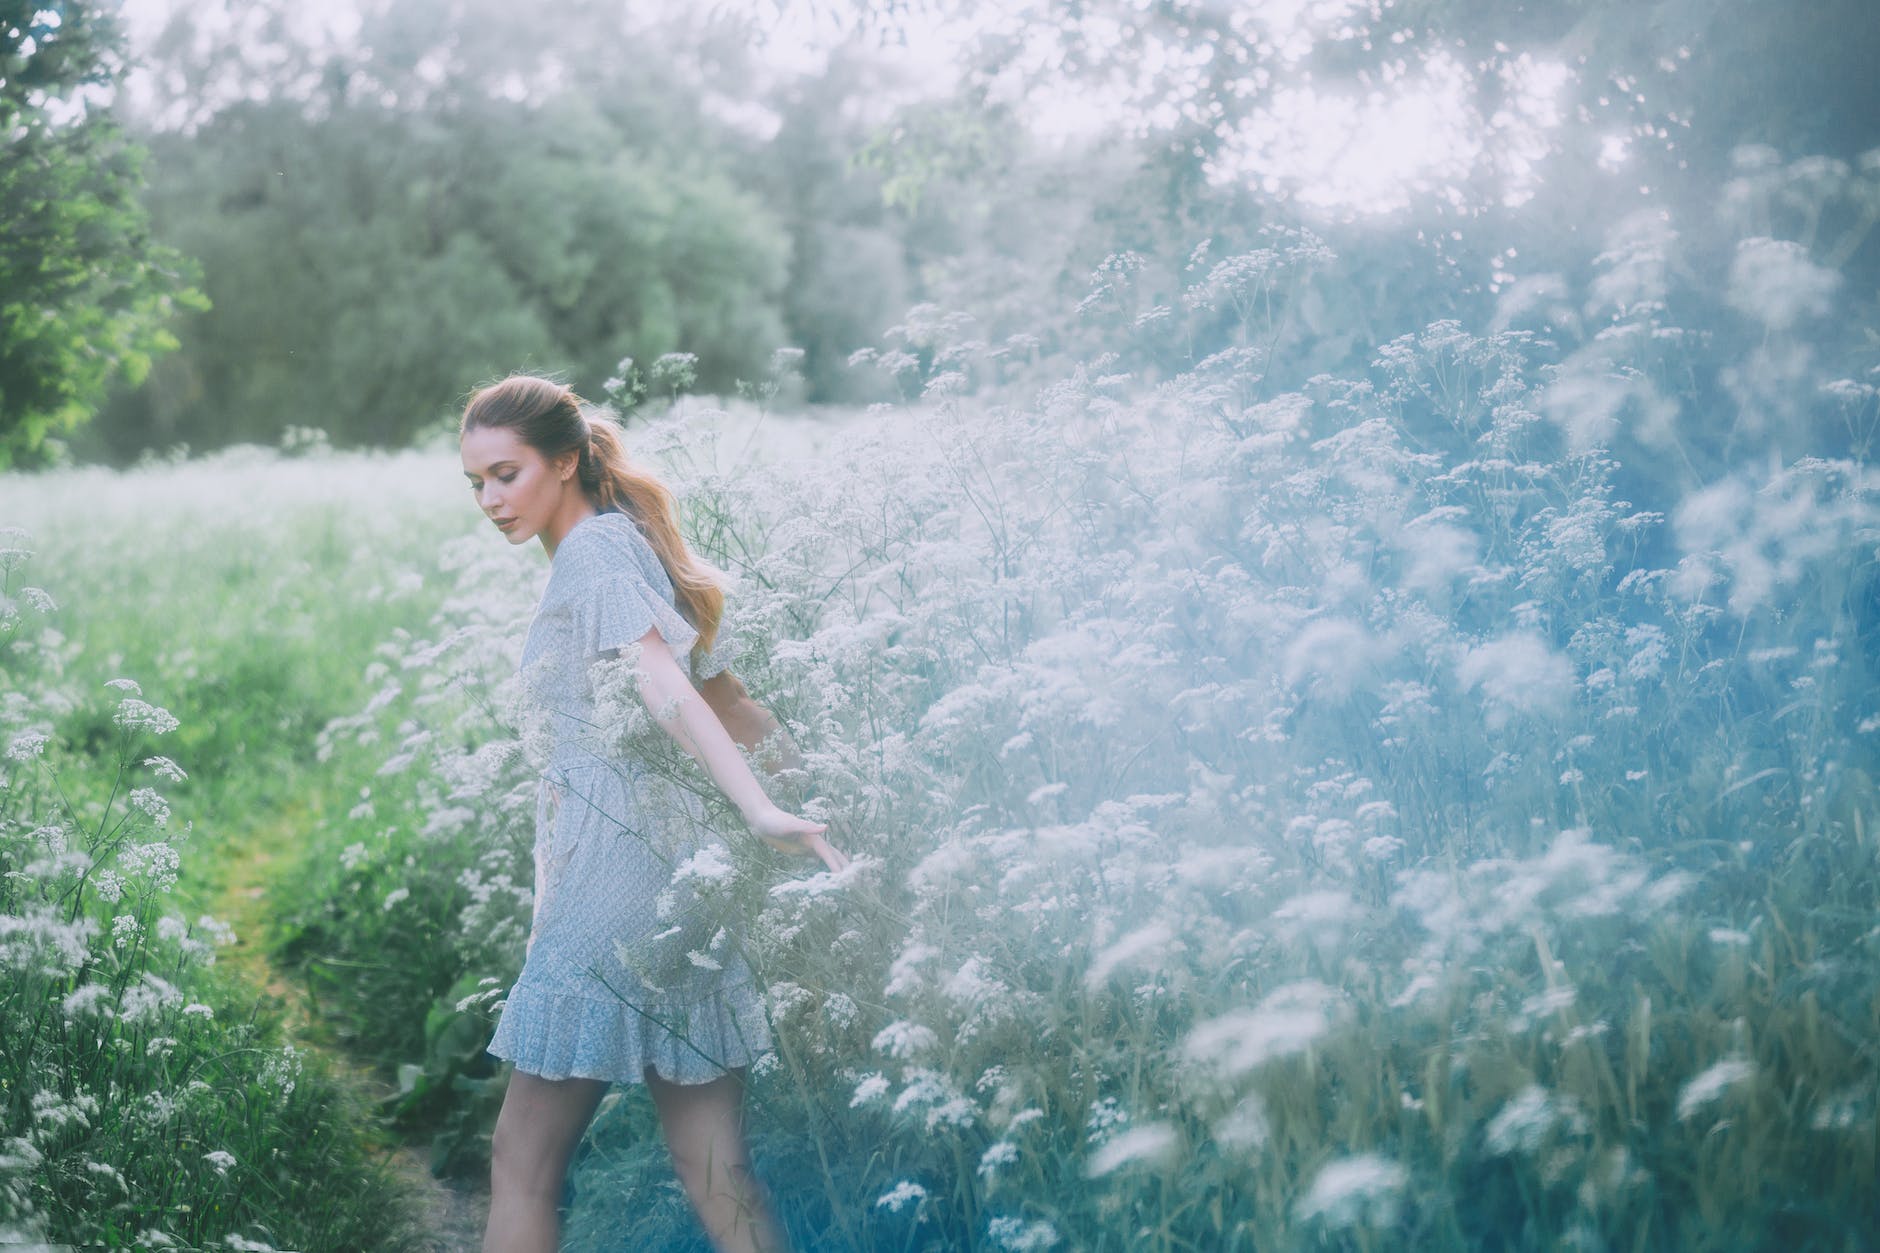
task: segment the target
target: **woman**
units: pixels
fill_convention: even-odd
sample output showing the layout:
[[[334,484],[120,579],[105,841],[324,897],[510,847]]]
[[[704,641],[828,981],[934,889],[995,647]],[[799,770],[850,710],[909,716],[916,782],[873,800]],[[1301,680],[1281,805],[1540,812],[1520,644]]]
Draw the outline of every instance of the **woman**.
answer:
[[[459,424],[462,464],[479,506],[514,546],[539,537],[553,567],[522,652],[523,689],[547,718],[549,759],[537,797],[535,910],[524,967],[506,1002],[488,1052],[515,1063],[492,1140],[492,1200],[483,1248],[489,1253],[554,1250],[559,1236],[558,1207],[570,1158],[609,1083],[647,1083],[685,1194],[720,1250],[782,1250],[787,1240],[751,1170],[742,1127],[743,1069],[770,1045],[758,991],[722,927],[698,928],[696,916],[673,919],[673,871],[712,839],[697,826],[704,814],[697,797],[673,786],[604,727],[596,710],[631,686],[653,722],[705,769],[758,837],[784,852],[818,857],[833,871],[848,861],[822,838],[826,825],[789,814],[770,801],[737,747],[754,748],[777,725],[712,654],[724,594],[680,538],[672,495],[654,476],[628,462],[617,425],[586,413],[571,389],[549,380],[516,375],[474,393]],[[678,658],[691,660],[696,692]]]

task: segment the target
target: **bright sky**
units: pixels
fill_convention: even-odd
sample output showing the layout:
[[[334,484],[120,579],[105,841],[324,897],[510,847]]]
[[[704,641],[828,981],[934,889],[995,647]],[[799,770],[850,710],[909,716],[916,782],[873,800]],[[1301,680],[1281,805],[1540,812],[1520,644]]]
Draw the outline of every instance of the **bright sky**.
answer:
[[[1504,106],[1487,118],[1477,109],[1471,79],[1488,66],[1467,64],[1453,48],[1405,46],[1357,89],[1321,87],[1300,64],[1318,39],[1351,38],[1379,0],[1252,0],[1235,8],[1233,22],[1260,45],[1260,59],[1248,68],[1246,86],[1269,89],[1267,106],[1225,137],[1226,151],[1206,172],[1217,183],[1242,182],[1301,205],[1337,215],[1387,213],[1434,196],[1460,206],[1460,183],[1487,173],[1508,205],[1520,204],[1536,192],[1539,166],[1566,114],[1572,70],[1558,61],[1503,54],[1498,72],[1506,95]],[[941,94],[954,82],[953,60],[964,42],[982,30],[1020,37],[1021,69],[1049,68],[1043,40],[1024,40],[1016,6],[996,6],[973,28],[932,1],[913,0],[901,22],[906,44],[882,49],[883,56],[904,72],[915,94]],[[717,0],[717,8],[753,15],[766,31],[766,61],[781,72],[813,72],[848,31],[839,0]],[[1096,135],[1171,121],[1173,106],[1147,118],[1128,116],[1121,93],[1099,94],[1067,78],[1043,90],[1034,85],[1020,99],[1015,76],[1006,94],[1040,139],[1075,143]],[[310,0],[296,12],[310,34],[343,43],[357,26],[349,0]],[[121,0],[134,49],[152,39],[170,12],[189,0]],[[1206,64],[1200,58],[1193,64],[1144,66],[1200,77]],[[1624,142],[1615,139],[1603,153],[1609,170],[1625,161]],[[741,114],[731,119],[761,131],[775,119]],[[216,5],[191,4],[206,20]]]

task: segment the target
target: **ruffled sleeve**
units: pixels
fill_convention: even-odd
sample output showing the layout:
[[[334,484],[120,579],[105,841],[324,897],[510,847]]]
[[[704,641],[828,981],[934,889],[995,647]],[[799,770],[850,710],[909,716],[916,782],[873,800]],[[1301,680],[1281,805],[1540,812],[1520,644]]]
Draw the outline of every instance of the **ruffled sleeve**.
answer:
[[[711,678],[727,669],[734,657],[734,650],[728,624],[721,621],[713,646],[704,655],[694,655],[692,662],[692,669],[695,680],[701,682]]]
[[[675,654],[682,656],[697,640],[697,632],[654,583],[656,578],[670,586],[658,564],[657,558],[639,535],[626,533],[635,524],[623,515],[601,515],[570,533],[555,559],[575,584],[572,590],[574,640],[589,658],[621,649],[638,641],[654,626]]]

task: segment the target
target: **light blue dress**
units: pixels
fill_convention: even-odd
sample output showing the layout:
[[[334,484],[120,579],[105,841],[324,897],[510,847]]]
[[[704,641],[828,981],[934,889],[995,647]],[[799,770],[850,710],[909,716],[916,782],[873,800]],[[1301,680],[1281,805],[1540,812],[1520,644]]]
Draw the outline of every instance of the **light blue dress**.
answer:
[[[674,1083],[702,1083],[750,1063],[772,1047],[761,999],[736,945],[735,924],[688,886],[701,880],[675,868],[701,866],[724,871],[723,840],[709,830],[698,791],[648,769],[608,715],[607,702],[640,701],[630,675],[614,674],[597,694],[589,666],[656,627],[684,670],[697,632],[676,608],[670,578],[636,522],[626,513],[605,512],[580,520],[560,542],[521,655],[521,686],[536,715],[547,757],[538,788],[533,916],[524,967],[506,999],[488,1052],[533,1075],[642,1082],[646,1066]],[[721,644],[691,670],[700,681],[724,668],[729,645]],[[666,735],[654,726],[640,734]]]

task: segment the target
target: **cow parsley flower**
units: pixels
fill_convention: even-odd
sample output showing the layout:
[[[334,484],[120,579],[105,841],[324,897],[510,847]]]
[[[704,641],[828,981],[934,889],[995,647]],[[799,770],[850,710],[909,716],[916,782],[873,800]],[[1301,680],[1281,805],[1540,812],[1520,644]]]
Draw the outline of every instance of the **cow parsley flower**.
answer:
[[[1009,1140],[1002,1139],[992,1144],[983,1152],[975,1172],[983,1178],[990,1179],[995,1176],[1001,1167],[1015,1163],[1018,1157],[1018,1147]]]
[[[153,769],[159,777],[172,782],[184,782],[188,775],[170,758],[163,756],[153,756],[144,760],[143,764]]]
[[[35,731],[28,731],[16,735],[9,744],[5,755],[10,760],[23,763],[34,760],[42,756],[45,748],[49,742],[49,736],[44,733]]]
[[[112,922],[113,947],[122,948],[134,941],[142,932],[142,923],[133,915],[126,914],[114,916]]]
[[[156,827],[166,825],[170,816],[170,808],[164,797],[152,788],[138,788],[132,790],[128,799],[131,806],[146,815]]]
[[[873,1038],[872,1046],[875,1050],[885,1052],[891,1056],[905,1060],[937,1045],[937,1036],[930,1028],[907,1020],[899,1020],[881,1029]]]
[[[856,1108],[881,1099],[889,1091],[890,1083],[883,1075],[877,1072],[871,1072],[863,1077],[857,1084],[849,1104],[850,1108]]]
[[[988,1234],[1000,1247],[1013,1253],[1030,1253],[1055,1247],[1061,1238],[1054,1227],[1048,1222],[1040,1220],[1028,1222],[1009,1216],[992,1218],[988,1225]]]
[[[1691,1079],[1681,1088],[1677,1103],[1677,1115],[1680,1120],[1688,1120],[1706,1106],[1716,1101],[1732,1088],[1753,1078],[1756,1072],[1753,1063],[1741,1058],[1726,1058],[1715,1063]]]
[[[1134,1163],[1157,1165],[1165,1164],[1173,1157],[1178,1145],[1178,1138],[1173,1127],[1166,1123],[1154,1122],[1129,1128],[1116,1134],[1094,1152],[1086,1163],[1084,1173],[1087,1178],[1097,1178]]]
[[[1388,1227],[1396,1221],[1400,1196],[1408,1180],[1408,1172],[1400,1165],[1376,1153],[1364,1153],[1329,1163],[1318,1172],[1307,1192],[1296,1204],[1295,1215],[1302,1221],[1318,1219],[1336,1230],[1363,1225]]]
[[[118,725],[128,730],[139,730],[161,735],[174,730],[181,724],[169,711],[139,699],[128,698],[120,702],[112,720]]]
[[[914,1182],[904,1180],[897,1183],[894,1188],[878,1197],[875,1203],[877,1208],[885,1208],[893,1212],[898,1212],[909,1203],[917,1204],[926,1198],[927,1192],[925,1188]]]

